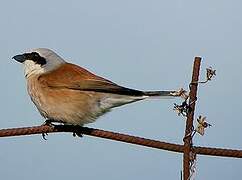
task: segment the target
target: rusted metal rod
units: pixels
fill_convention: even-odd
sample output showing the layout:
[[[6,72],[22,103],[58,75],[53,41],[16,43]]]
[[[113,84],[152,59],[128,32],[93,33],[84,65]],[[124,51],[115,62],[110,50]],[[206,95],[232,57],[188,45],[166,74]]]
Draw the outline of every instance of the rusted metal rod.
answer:
[[[45,133],[68,132],[75,132],[81,134],[108,139],[124,142],[138,145],[145,146],[153,148],[167,150],[169,151],[183,153],[184,151],[184,146],[182,145],[170,143],[154,140],[123,134],[107,131],[85,127],[81,127],[66,125],[65,126],[61,125],[56,125],[55,127],[47,126],[22,127],[22,128],[1,129],[0,132],[0,137],[6,137],[37,134]],[[242,150],[224,149],[219,148],[201,147],[195,147],[194,145],[193,149],[196,154],[216,156],[231,157],[242,158]]]
[[[23,135],[40,134],[45,133],[66,132],[73,132],[77,134],[83,134],[91,136],[104,138],[106,139],[110,139],[123,142],[140,145],[155,148],[160,149],[177,152],[183,152],[183,145],[168,143],[160,141],[154,140],[123,134],[97,129],[85,127],[68,125],[59,125],[51,126],[44,125],[40,126],[26,127],[20,128],[4,129],[0,130],[0,137],[18,136]]]
[[[184,143],[184,147],[183,164],[183,180],[188,180],[190,176],[190,156],[192,144],[192,140],[193,124],[194,114],[196,101],[197,99],[197,91],[199,76],[200,67],[201,59],[200,57],[195,57],[193,68],[192,79],[192,81],[190,85],[189,102],[189,110],[187,116],[185,133],[184,140],[183,138]]]

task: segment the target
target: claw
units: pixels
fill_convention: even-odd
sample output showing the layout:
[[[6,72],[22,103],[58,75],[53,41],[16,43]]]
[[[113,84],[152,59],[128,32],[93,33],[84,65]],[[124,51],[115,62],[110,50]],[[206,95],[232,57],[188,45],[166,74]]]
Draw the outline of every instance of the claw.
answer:
[[[48,133],[42,133],[42,138],[45,140],[47,140],[46,136],[48,136]]]
[[[73,132],[73,137],[76,137],[77,136],[81,138],[82,136],[83,138],[83,134],[82,134],[78,132]]]

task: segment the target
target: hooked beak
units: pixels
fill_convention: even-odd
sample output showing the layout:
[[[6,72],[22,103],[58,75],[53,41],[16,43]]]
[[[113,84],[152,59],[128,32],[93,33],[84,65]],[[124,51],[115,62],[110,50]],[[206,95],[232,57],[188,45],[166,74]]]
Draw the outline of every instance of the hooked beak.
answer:
[[[21,63],[23,63],[26,59],[24,55],[25,54],[20,54],[22,55],[16,55],[13,57],[11,58]]]

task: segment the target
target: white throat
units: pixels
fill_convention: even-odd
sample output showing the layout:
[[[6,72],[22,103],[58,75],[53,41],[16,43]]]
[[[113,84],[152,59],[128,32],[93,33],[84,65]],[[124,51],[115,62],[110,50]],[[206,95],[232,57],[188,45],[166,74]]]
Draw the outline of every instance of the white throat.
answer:
[[[31,60],[26,60],[24,63],[24,74],[26,78],[30,77],[30,76],[35,74],[35,75],[44,73],[44,68],[43,68],[38,64],[35,63]]]

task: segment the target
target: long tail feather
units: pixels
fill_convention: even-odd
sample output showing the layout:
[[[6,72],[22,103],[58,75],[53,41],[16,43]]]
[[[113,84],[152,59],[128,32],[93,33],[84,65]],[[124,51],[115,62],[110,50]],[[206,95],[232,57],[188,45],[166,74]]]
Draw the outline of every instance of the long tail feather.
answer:
[[[154,96],[161,97],[173,97],[174,95],[172,94],[176,91],[145,91],[143,92],[145,96],[154,97]]]

